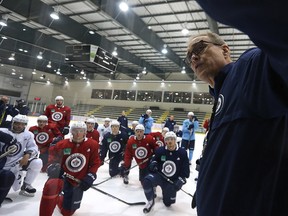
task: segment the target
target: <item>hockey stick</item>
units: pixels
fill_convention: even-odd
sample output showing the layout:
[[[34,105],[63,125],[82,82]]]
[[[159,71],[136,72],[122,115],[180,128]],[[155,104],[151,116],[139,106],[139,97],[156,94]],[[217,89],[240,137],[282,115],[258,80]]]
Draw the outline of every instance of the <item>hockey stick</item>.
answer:
[[[0,155],[0,159],[3,158],[11,153],[17,149],[18,148],[14,145],[10,147],[10,149],[9,147],[7,151]]]
[[[108,158],[105,160],[104,159],[104,163],[110,164],[107,162],[113,159],[114,158],[115,158],[116,155],[112,156],[114,157]],[[118,154],[123,156],[124,154],[124,152],[123,151]]]
[[[174,185],[174,182],[162,173],[159,171],[157,172],[166,180],[170,183]],[[181,188],[180,189],[181,191],[190,196],[193,198],[193,195],[187,192]]]
[[[104,191],[100,190],[100,189],[95,187],[95,186],[90,187],[110,197],[115,199],[128,205],[144,205],[147,203],[143,202],[135,202],[133,203],[127,202],[110,194]],[[65,172],[64,175],[66,177],[78,183],[79,185],[81,182],[82,181],[76,178],[72,175],[69,174]]]
[[[127,168],[127,172],[128,172],[134,168],[146,162],[150,159],[150,157],[143,160],[143,161],[138,164],[136,164],[128,169]],[[113,177],[110,177],[106,179],[101,182],[94,184],[93,185],[93,186],[97,186],[115,177],[116,176],[111,176]]]
[[[147,203],[143,202],[136,202],[130,203],[132,202],[127,202],[123,200],[108,193],[104,191],[103,191],[100,189],[94,186],[90,187],[106,195],[119,201],[126,204],[131,206],[138,205],[144,205]]]

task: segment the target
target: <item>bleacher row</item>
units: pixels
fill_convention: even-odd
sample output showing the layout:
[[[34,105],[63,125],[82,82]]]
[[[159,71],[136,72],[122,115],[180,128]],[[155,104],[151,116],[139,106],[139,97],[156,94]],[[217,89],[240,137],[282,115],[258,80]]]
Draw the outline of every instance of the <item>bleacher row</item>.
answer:
[[[79,104],[72,107],[72,115],[83,116],[89,116],[93,115],[97,118],[104,118],[108,117],[111,119],[117,119],[121,114],[123,110],[126,112],[127,117],[129,121],[139,120],[140,116],[146,112],[147,108],[138,108],[111,106],[90,105],[86,104]],[[164,124],[166,120],[170,115],[174,115],[174,120],[177,124],[182,125],[183,121],[187,119],[187,115],[189,111],[181,111],[169,110],[155,109],[151,108],[152,112],[152,116],[154,120],[154,122],[160,124]],[[192,110],[197,117],[199,121],[199,132],[202,132],[203,130],[202,126],[205,119],[210,118],[211,114],[210,113],[195,111]]]

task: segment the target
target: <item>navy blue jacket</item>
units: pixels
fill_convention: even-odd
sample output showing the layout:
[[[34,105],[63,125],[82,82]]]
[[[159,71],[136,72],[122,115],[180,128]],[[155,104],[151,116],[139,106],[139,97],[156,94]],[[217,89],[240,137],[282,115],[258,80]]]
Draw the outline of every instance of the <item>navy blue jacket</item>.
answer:
[[[164,127],[170,128],[169,129],[169,131],[173,131],[174,129],[174,125],[176,125],[176,121],[172,120],[171,122],[170,118],[167,118],[166,123],[165,121]]]
[[[261,6],[258,1],[239,1],[221,0],[210,1],[206,0],[197,0],[200,4],[212,18],[238,28],[249,36],[260,49],[256,48],[248,50],[235,62],[225,66],[215,80],[215,85],[211,92],[218,103],[208,136],[208,142],[202,159],[198,178],[196,199],[198,216],[281,216],[288,215],[288,174],[287,170],[288,164],[288,45],[287,41],[288,35],[287,31],[283,31],[279,26],[288,27],[288,20],[278,15],[287,13],[288,1],[261,1]]]

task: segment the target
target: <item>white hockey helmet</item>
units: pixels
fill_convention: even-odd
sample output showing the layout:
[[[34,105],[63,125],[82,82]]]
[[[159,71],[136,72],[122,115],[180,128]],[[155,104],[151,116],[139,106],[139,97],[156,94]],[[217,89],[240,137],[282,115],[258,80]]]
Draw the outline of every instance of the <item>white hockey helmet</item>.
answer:
[[[194,113],[193,112],[189,112],[188,115],[189,116],[194,116]]]
[[[111,124],[109,125],[114,126],[112,125],[116,126],[120,126],[120,123],[116,120],[112,120]]]
[[[133,121],[131,124],[136,126],[140,123],[138,121]]]
[[[147,109],[146,112],[146,114],[152,114],[152,110],[151,109]]]
[[[168,127],[164,127],[162,130],[162,132],[169,132],[169,128]]]
[[[86,121],[86,123],[90,123],[95,124],[96,122],[97,121],[93,118],[88,118]]]
[[[61,96],[56,96],[55,98],[55,102],[56,100],[60,100],[64,101],[64,98]]]
[[[48,119],[46,115],[40,115],[37,119],[37,121],[48,121]]]
[[[110,118],[106,118],[105,117],[104,122],[111,122],[111,119]]]
[[[87,131],[87,127],[85,123],[82,121],[78,121],[76,122],[75,122],[71,125],[70,132],[74,131],[72,130],[75,129],[85,129],[85,131]]]
[[[167,138],[172,138],[176,140],[177,138],[176,134],[174,132],[170,131],[166,133],[165,136],[164,140],[169,139]]]
[[[144,131],[145,129],[143,125],[142,124],[138,124],[135,128],[135,132],[136,130],[140,130]]]
[[[28,117],[25,115],[19,114],[17,115],[13,118],[12,123],[17,122],[23,123],[27,124],[28,122]]]

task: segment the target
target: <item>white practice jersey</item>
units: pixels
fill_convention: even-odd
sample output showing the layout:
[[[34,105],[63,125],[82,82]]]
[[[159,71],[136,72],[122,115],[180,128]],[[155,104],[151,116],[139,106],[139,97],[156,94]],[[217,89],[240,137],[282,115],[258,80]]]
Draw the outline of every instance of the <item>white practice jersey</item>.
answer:
[[[105,134],[107,134],[109,131],[111,134],[111,127],[110,126],[106,127],[103,125],[99,125],[97,129],[97,130],[99,133],[100,137],[99,138],[100,143],[101,142]]]
[[[6,128],[0,128],[0,130],[8,134],[9,134],[17,139],[17,143],[13,145],[14,146],[15,145],[16,147],[14,151],[7,155],[7,160],[3,169],[8,170],[9,170],[16,165],[23,156],[25,151],[31,153],[31,158],[37,156],[38,152],[38,147],[35,142],[34,137],[34,136],[30,131],[26,130],[20,133],[14,133],[8,129]],[[1,142],[0,143],[0,148],[2,152],[5,152],[11,148],[12,146],[4,145],[6,144]]]

